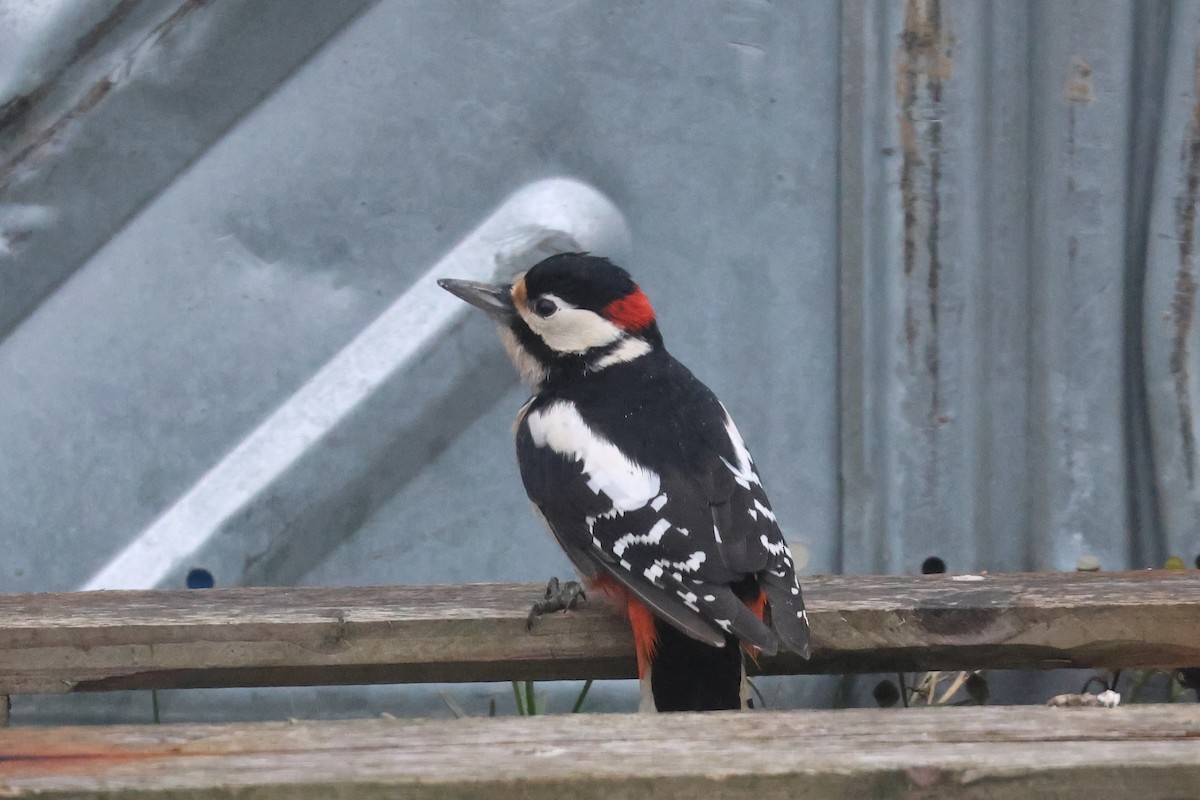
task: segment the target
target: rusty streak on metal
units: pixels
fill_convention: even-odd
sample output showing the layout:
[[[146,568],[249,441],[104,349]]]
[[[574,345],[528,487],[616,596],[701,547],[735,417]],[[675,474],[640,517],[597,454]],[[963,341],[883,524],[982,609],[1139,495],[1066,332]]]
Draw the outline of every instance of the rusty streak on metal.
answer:
[[[919,309],[922,304],[927,308],[929,329],[924,352],[924,368],[930,381],[929,430],[934,432],[942,417],[940,410],[940,286],[942,269],[940,247],[942,118],[944,82],[952,75],[950,39],[944,24],[941,0],[906,0],[904,26],[898,69],[897,96],[902,156],[900,187],[904,224],[903,260],[906,283],[904,325],[911,363],[917,358],[915,350],[920,329]],[[914,284],[923,258],[926,271],[923,291]]]
[[[77,39],[68,57],[58,70],[31,89],[11,98],[0,106],[0,133],[13,124],[48,94],[70,68],[76,64],[127,18],[130,13],[142,0],[121,0],[107,15]]]
[[[7,189],[13,173],[18,165],[25,161],[30,155],[48,144],[74,120],[94,109],[108,94],[115,84],[111,77],[105,76],[95,83],[81,99],[65,113],[58,117],[53,123],[42,130],[8,162],[0,165],[0,192]]]
[[[940,194],[942,131],[942,81],[937,71],[933,69],[928,78],[930,96],[934,117],[930,120],[929,137],[929,168],[930,176],[928,237],[929,269],[927,283],[929,294],[928,298],[931,330],[928,359],[932,393],[930,415],[932,423],[939,417],[939,378],[940,366],[939,333],[939,301],[940,259],[939,244],[941,201]],[[940,0],[932,0],[930,14],[931,24],[937,32],[940,46],[941,30]]]
[[[1177,200],[1177,236],[1179,244],[1179,264],[1172,306],[1172,317],[1175,333],[1170,362],[1170,370],[1173,376],[1178,411],[1184,463],[1189,487],[1194,487],[1196,446],[1189,382],[1188,359],[1188,340],[1192,332],[1196,290],[1194,255],[1197,196],[1200,192],[1200,47],[1197,47],[1194,63],[1194,82],[1193,115],[1190,121],[1181,156],[1184,163],[1186,177],[1184,193]]]
[[[167,18],[153,29],[148,39],[157,41],[165,38],[171,34],[176,26],[185,18],[198,9],[208,4],[212,0],[186,0]]]
[[[122,0],[108,15],[79,38],[68,59],[58,71],[34,88],[0,105],[0,134],[13,127],[47,96],[68,70],[81,60],[128,17],[129,13],[138,5],[139,0]],[[95,109],[117,84],[116,72],[110,72],[92,83],[84,95],[44,127],[31,133],[12,158],[0,164],[0,192],[6,190],[17,167],[63,132],[71,122]],[[207,4],[211,0],[186,0],[132,49],[135,50],[149,42],[157,42],[169,35],[180,21],[199,8]]]
[[[136,6],[140,4],[141,0],[120,0],[100,22],[95,25],[77,39],[66,65],[70,66],[78,61],[98,45],[105,37],[119,26],[128,16]]]

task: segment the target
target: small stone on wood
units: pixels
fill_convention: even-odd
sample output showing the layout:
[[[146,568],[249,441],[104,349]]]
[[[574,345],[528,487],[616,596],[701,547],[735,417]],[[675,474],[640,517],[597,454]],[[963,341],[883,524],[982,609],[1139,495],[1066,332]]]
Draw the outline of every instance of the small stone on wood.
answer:
[[[1053,707],[1094,707],[1115,708],[1121,702],[1121,695],[1111,690],[1106,690],[1098,694],[1088,693],[1071,693],[1061,694],[1051,698],[1046,705]]]

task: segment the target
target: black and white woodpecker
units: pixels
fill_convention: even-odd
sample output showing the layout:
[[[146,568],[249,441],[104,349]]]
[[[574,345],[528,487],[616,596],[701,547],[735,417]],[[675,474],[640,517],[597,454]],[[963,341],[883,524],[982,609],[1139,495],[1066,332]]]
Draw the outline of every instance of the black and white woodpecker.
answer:
[[[486,313],[498,324],[499,334],[517,370],[535,394],[519,411],[516,430],[517,457],[526,492],[589,588],[604,590],[628,617],[634,634],[644,707],[663,711],[741,708],[744,702],[744,652],[774,654],[781,646],[808,657],[809,627],[793,560],[750,455],[732,419],[713,393],[665,350],[652,306],[627,272],[605,259],[580,252],[548,257],[506,286],[445,279],[439,285]]]

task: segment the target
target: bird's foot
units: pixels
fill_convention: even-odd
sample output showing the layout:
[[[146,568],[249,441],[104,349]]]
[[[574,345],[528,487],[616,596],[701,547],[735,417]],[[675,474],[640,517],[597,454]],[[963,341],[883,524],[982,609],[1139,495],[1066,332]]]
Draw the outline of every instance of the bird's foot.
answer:
[[[543,599],[534,603],[527,617],[526,625],[527,631],[532,629],[538,617],[558,611],[567,611],[581,607],[585,604],[587,598],[584,588],[579,582],[571,581],[560,583],[556,577],[552,577],[546,587]]]

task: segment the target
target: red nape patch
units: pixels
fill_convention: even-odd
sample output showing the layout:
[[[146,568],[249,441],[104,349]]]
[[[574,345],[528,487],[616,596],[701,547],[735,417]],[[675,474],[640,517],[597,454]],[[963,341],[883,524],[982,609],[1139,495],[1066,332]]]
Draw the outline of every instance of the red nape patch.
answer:
[[[607,575],[601,574],[594,579],[588,581],[588,589],[601,591],[618,610],[626,614],[630,622],[633,634],[637,659],[639,680],[645,676],[653,660],[658,641],[655,619],[650,609]]]
[[[602,315],[607,319],[627,331],[634,332],[642,330],[655,321],[655,315],[653,309],[648,299],[640,289],[635,286],[634,291],[626,296],[611,302],[602,309]]]

